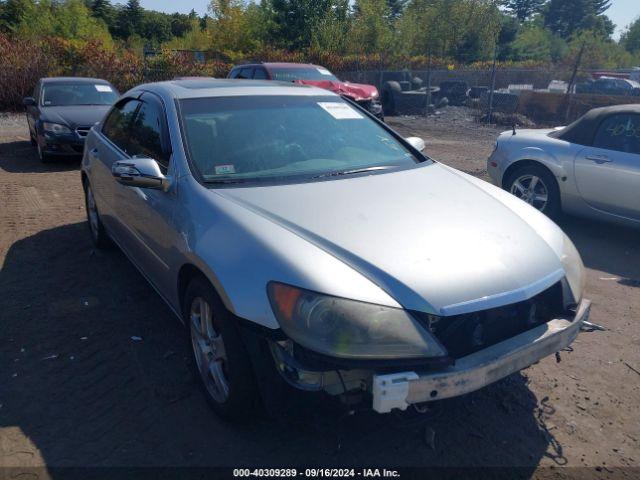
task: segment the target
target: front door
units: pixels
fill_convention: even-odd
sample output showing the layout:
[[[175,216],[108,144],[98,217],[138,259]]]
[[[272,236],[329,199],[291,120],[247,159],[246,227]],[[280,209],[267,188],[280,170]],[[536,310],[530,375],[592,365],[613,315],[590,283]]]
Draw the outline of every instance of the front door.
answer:
[[[173,226],[173,214],[177,197],[176,182],[166,191],[120,185],[114,180],[118,188],[116,214],[125,227],[125,240],[126,248],[136,263],[163,295],[169,296],[175,287],[172,276],[168,274],[170,268],[172,248],[175,243],[177,234]],[[130,157],[142,157],[151,158],[158,162],[164,174],[175,178],[170,160],[171,152],[165,111],[159,98],[150,93],[144,93],[140,99],[141,104],[128,131],[127,152]]]
[[[614,114],[602,122],[598,129],[592,145],[581,149],[575,158],[575,177],[580,194],[587,203],[594,208],[613,215],[640,220],[640,115],[632,114]]]

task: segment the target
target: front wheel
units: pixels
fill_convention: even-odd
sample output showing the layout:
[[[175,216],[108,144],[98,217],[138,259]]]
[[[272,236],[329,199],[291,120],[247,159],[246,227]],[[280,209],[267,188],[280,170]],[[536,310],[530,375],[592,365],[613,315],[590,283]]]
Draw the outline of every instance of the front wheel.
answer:
[[[558,184],[554,176],[542,166],[534,165],[527,165],[517,169],[510,174],[505,183],[505,187],[510,193],[524,201],[551,218],[556,218],[560,213],[561,208],[560,195]]]
[[[40,162],[44,163],[48,163],[50,160],[50,156],[44,152],[39,142],[36,141],[37,152]]]
[[[210,284],[203,278],[197,277],[188,285],[183,304],[183,317],[189,328],[192,348],[196,366],[206,398],[216,413],[224,418],[237,420],[250,417],[257,413],[259,396],[250,360],[237,326]]]
[[[99,249],[104,249],[109,247],[112,245],[111,240],[106,231],[100,217],[93,192],[90,184],[86,181],[84,185],[85,195],[85,203],[88,223],[93,244]]]

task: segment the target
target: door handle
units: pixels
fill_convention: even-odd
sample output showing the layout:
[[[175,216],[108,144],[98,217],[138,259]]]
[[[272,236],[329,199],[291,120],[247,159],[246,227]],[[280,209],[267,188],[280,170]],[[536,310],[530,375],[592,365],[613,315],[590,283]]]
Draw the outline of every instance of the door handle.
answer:
[[[98,151],[98,149],[97,148],[93,148],[89,153],[94,157],[99,158]]]
[[[589,155],[585,157],[587,158],[587,159],[599,164],[609,163],[613,161],[606,155]]]

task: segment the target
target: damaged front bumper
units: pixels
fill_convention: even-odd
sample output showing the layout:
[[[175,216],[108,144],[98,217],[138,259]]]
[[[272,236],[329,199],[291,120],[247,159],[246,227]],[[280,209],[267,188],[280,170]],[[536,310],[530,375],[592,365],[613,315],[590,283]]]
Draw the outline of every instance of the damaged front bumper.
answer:
[[[543,358],[560,351],[569,346],[576,338],[583,322],[587,320],[590,312],[590,301],[584,299],[579,305],[574,319],[556,319],[482,350],[457,360],[456,364],[441,371],[428,373],[408,372],[386,375],[374,375],[372,389],[374,410],[384,414],[395,408],[403,410],[409,405],[459,396],[477,390],[534,364]]]
[[[272,341],[272,352],[278,370],[285,380],[296,388],[313,391],[324,391],[332,395],[360,393],[371,393],[373,409],[380,413],[387,413],[394,409],[405,410],[409,405],[455,397],[477,390],[534,364],[543,358],[560,351],[569,346],[576,338],[584,321],[588,320],[591,303],[587,300],[582,300],[573,319],[558,318],[484,349],[458,359],[451,366],[425,371],[418,366],[413,369],[390,374],[388,367],[383,374],[367,368],[351,368],[337,367],[333,369],[312,369],[295,359],[294,353]]]

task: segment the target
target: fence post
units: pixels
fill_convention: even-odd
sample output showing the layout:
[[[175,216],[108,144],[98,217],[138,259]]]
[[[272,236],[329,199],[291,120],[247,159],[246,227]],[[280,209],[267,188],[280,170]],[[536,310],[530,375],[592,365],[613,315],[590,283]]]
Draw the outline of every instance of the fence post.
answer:
[[[488,104],[488,112],[487,119],[488,123],[492,123],[494,93],[496,80],[496,67],[498,51],[498,43],[496,40],[494,50],[491,79],[491,84],[489,93]]]
[[[432,112],[430,112],[430,107],[432,102],[431,83],[431,66],[432,60],[431,47],[429,47],[428,56],[427,79],[427,96],[426,103],[425,116],[429,116],[427,115]]]
[[[576,60],[567,90],[566,97],[566,102],[567,106],[565,114],[565,122],[568,122],[570,117],[572,90],[573,90],[577,74],[586,45],[586,41],[583,42],[577,56]]]

